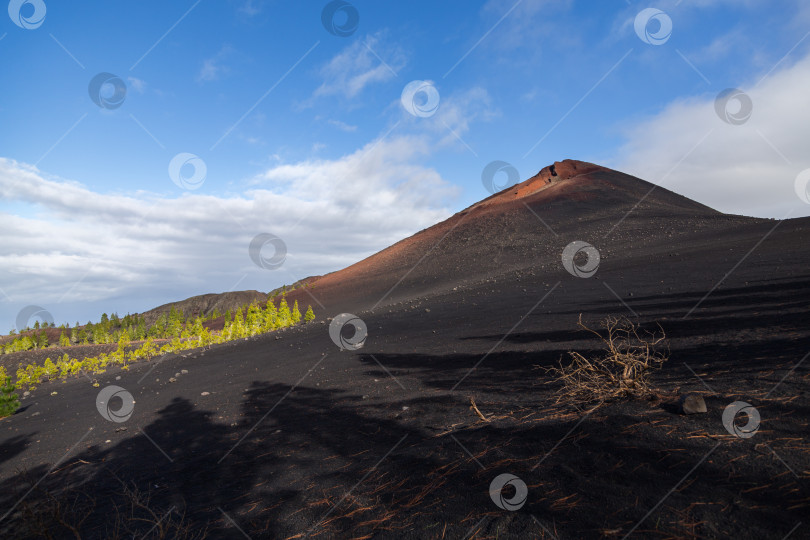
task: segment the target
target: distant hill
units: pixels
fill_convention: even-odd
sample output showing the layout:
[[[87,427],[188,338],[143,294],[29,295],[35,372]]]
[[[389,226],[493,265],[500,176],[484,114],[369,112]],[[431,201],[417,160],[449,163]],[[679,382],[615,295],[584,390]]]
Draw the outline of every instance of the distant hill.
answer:
[[[209,316],[216,310],[223,316],[227,310],[235,310],[247,304],[256,302],[264,304],[268,298],[268,293],[253,290],[237,291],[221,293],[212,293],[196,296],[183,300],[165,304],[152,309],[142,314],[149,325],[163,314],[168,314],[172,308],[183,312],[186,317],[193,316]]]

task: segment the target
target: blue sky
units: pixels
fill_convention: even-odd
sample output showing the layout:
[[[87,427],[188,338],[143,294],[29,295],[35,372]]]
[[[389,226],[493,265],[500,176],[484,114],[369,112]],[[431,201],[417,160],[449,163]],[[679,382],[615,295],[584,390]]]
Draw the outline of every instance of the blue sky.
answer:
[[[155,2],[56,2],[11,0],[20,26],[9,15],[0,21],[0,126],[0,217],[6,231],[0,247],[0,317],[11,328],[17,312],[28,304],[43,305],[59,322],[92,319],[101,311],[138,311],[194,294],[253,288],[265,291],[305,276],[340,269],[489,195],[480,178],[485,165],[497,159],[513,164],[524,180],[555,159],[575,158],[619,168],[728,212],[769,217],[809,215],[810,207],[796,196],[794,178],[807,167],[810,7],[797,0],[769,2],[712,0],[647,2],[538,0],[346,2],[333,21],[340,28],[345,12],[356,12],[360,23],[345,36],[331,34],[321,21],[327,2],[254,0]],[[281,271],[264,271],[252,263],[246,250],[251,238],[266,231],[281,237],[289,253]],[[719,91],[737,87],[752,98],[753,114],[742,126],[725,123],[713,109]],[[416,117],[402,106],[402,91],[411,81],[425,81],[440,98],[434,114]],[[673,24],[660,44],[645,43],[633,24],[642,10],[653,7]],[[99,107],[87,88],[98,73],[108,73],[126,87],[121,106]],[[171,179],[168,167],[177,154],[192,154],[205,171],[192,186]],[[657,17],[642,27],[654,36],[660,29]],[[187,163],[180,174],[188,179],[196,170]],[[95,100],[110,99],[108,86]]]

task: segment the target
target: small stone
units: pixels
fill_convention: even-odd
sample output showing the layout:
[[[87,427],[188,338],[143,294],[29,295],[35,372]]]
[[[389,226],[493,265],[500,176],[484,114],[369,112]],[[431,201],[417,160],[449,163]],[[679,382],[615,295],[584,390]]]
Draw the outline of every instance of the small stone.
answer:
[[[24,391],[23,396],[28,396],[30,395],[30,391]]]
[[[205,391],[201,393],[201,396],[206,396],[210,395],[210,393],[206,391]]]
[[[116,375],[115,380],[121,380],[121,376],[119,376],[121,375],[117,376]]]
[[[694,393],[689,393],[681,396],[679,402],[679,409],[684,414],[690,414],[707,413],[707,408],[704,399],[700,394]]]
[[[31,417],[37,416],[41,414],[40,412],[35,412],[31,414]]]
[[[407,406],[403,406],[402,409],[404,411],[406,411],[410,408]]]
[[[106,440],[105,443],[111,443],[111,440]]]
[[[58,394],[58,392],[54,391],[49,395],[54,396]]]
[[[361,399],[364,400],[369,399],[369,396],[367,395],[363,395]]]
[[[181,373],[179,372],[175,374],[175,377],[180,377]]]
[[[181,372],[181,374],[188,374],[188,370],[184,369],[182,369]]]
[[[429,308],[425,308],[425,312],[430,312],[430,309]]]
[[[169,383],[175,383],[177,381],[176,378],[172,377],[170,378],[169,379]]]

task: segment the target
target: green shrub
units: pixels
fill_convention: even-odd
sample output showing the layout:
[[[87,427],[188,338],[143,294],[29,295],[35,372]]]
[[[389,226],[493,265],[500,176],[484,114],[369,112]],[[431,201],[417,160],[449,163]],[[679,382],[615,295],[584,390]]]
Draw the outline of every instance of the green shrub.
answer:
[[[16,389],[12,382],[12,378],[6,375],[3,369],[2,376],[2,384],[0,384],[0,418],[8,416],[14,413],[18,409],[20,404]]]

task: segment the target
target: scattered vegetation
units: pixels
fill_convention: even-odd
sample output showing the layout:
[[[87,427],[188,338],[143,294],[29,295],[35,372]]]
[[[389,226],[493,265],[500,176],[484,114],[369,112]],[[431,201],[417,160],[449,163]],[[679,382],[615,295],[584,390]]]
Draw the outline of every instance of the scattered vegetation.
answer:
[[[568,351],[569,363],[561,361],[559,366],[547,369],[562,386],[558,394],[557,402],[579,406],[625,397],[650,395],[654,392],[649,383],[649,371],[660,368],[670,355],[664,331],[659,324],[656,332],[645,331],[625,317],[608,317],[601,322],[602,331],[591,329],[583,323],[581,314],[577,324],[584,330],[597,336],[603,344],[602,353],[590,358],[578,352]]]
[[[161,315],[149,328],[142,316],[127,316],[121,319],[114,313],[110,318],[105,312],[99,323],[73,327],[68,337],[68,328],[64,327],[59,340],[59,348],[63,354],[54,362],[48,357],[42,365],[34,363],[19,367],[13,387],[20,389],[33,389],[43,380],[63,379],[81,373],[92,374],[103,373],[109,365],[117,365],[127,370],[130,363],[165,354],[239,339],[295,325],[301,321],[302,316],[296,300],[291,310],[283,294],[277,308],[271,297],[264,307],[254,304],[238,309],[232,317],[230,310],[225,314],[225,323],[222,332],[212,331],[203,324],[207,319],[198,316],[185,318],[182,312],[172,307],[169,313]],[[43,331],[41,335],[27,333],[16,338],[2,347],[4,353],[48,348],[47,337]],[[118,347],[114,351],[80,359],[72,356],[63,350],[75,345],[90,345],[116,343]],[[304,322],[314,319],[312,308],[308,306]],[[7,376],[5,370],[0,365],[0,382]]]

